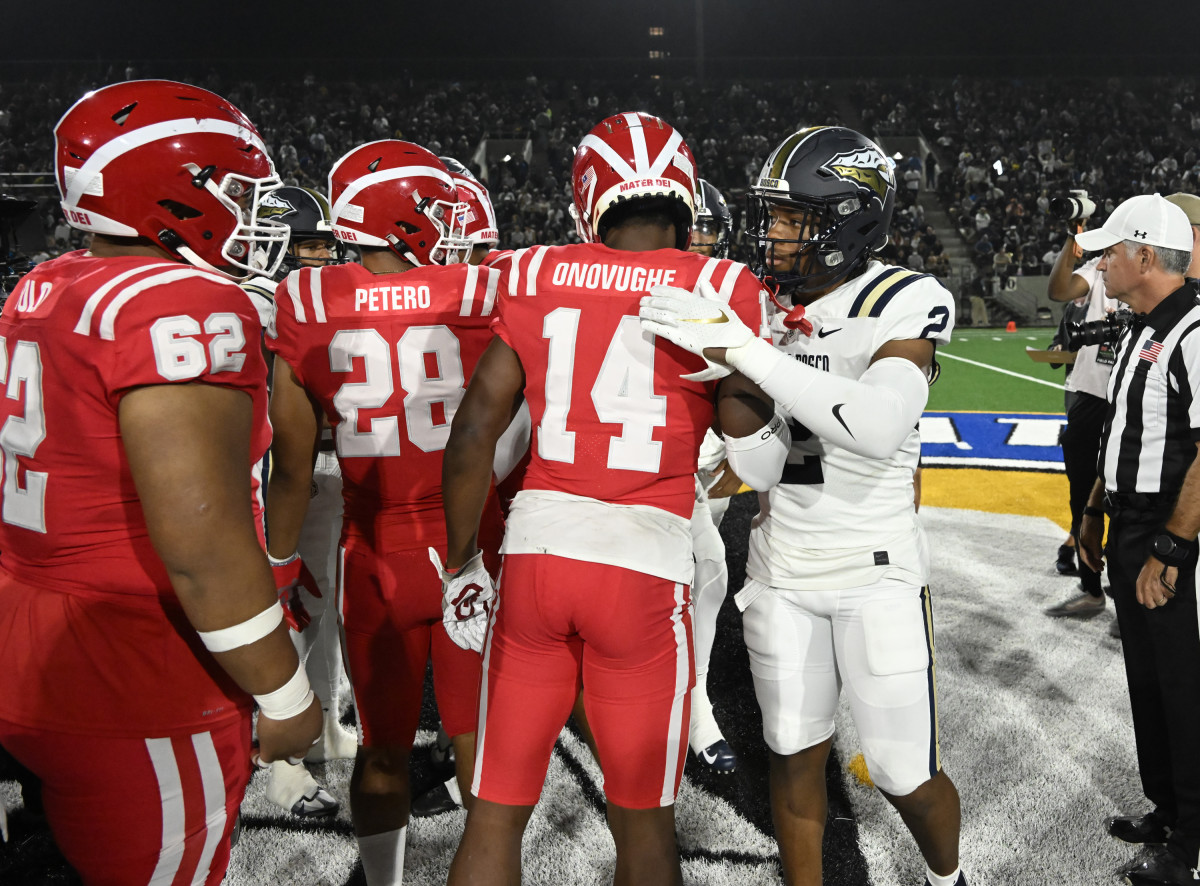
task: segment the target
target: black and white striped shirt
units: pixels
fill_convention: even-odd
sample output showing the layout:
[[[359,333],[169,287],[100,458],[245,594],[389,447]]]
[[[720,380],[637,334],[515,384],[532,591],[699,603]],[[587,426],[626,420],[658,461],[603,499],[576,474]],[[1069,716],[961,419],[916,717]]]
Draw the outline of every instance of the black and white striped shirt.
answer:
[[[1190,280],[1145,315],[1141,316],[1121,335],[1115,365],[1110,377],[1107,395],[1109,406],[1102,434],[1099,469],[1108,493],[1161,493],[1173,498],[1181,487],[1186,473],[1196,456],[1196,444],[1200,439],[1200,397],[1194,396],[1193,386],[1200,386],[1200,306],[1196,281]]]

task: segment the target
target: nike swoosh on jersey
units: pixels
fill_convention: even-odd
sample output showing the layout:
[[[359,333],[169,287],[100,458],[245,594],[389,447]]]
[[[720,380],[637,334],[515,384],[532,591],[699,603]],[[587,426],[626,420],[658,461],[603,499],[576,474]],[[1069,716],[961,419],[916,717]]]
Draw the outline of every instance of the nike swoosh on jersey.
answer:
[[[837,403],[832,408],[832,412],[834,416],[852,438],[854,438],[854,435],[851,430],[841,416],[840,412],[845,403]]]
[[[834,333],[841,331],[842,327],[838,327],[831,329],[823,329],[819,330],[817,334],[818,338],[823,338]]]

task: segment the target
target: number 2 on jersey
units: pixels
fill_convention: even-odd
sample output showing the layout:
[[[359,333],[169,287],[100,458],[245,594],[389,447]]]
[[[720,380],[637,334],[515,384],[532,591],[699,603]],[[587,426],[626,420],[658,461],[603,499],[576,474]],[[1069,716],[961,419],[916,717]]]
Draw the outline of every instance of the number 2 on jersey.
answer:
[[[666,425],[666,397],[654,393],[654,341],[643,335],[638,316],[623,316],[609,344],[602,366],[590,392],[597,417],[601,422],[621,425],[621,435],[610,439],[607,458],[608,468],[658,473],[660,467],[662,443],[652,439],[654,428]],[[575,433],[566,430],[572,399],[575,355],[581,311],[576,308],[557,308],[545,317],[542,336],[550,341],[545,390],[545,410],[538,432],[539,455],[546,460],[574,463]]]
[[[32,460],[46,436],[46,423],[42,394],[42,365],[39,348],[36,342],[16,341],[10,363],[6,340],[0,336],[0,384],[5,385],[6,398],[20,402],[24,393],[24,403],[21,413],[9,415],[0,429],[0,450],[3,454],[3,499],[0,516],[6,523],[42,533],[46,533],[45,514],[45,501],[48,473],[26,470],[22,487],[18,455]]]

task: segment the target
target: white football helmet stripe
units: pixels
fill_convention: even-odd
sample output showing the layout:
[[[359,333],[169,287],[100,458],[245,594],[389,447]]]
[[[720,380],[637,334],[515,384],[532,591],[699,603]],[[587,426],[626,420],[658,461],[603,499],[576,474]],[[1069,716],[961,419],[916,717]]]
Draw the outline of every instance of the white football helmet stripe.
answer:
[[[608,144],[592,134],[588,134],[580,141],[580,151],[584,148],[590,148],[596,151],[623,179],[628,180],[641,177],[637,171],[633,168]]]
[[[361,177],[348,184],[345,191],[339,196],[331,208],[332,223],[336,226],[346,205],[350,203],[362,190],[379,183],[413,176],[432,177],[444,183],[450,188],[456,190],[456,186],[445,170],[427,166],[414,165],[382,170]],[[445,197],[432,194],[428,197],[445,201]]]
[[[629,127],[630,136],[634,153],[634,167],[639,176],[651,175],[646,139],[642,123],[635,113],[628,113],[624,115]]]
[[[66,190],[63,203],[74,207],[92,182],[94,176],[102,172],[111,161],[130,151],[156,141],[179,135],[202,133],[223,134],[248,141],[266,154],[268,153],[261,139],[251,131],[233,122],[210,118],[184,118],[147,125],[123,134],[97,149],[73,176]]]

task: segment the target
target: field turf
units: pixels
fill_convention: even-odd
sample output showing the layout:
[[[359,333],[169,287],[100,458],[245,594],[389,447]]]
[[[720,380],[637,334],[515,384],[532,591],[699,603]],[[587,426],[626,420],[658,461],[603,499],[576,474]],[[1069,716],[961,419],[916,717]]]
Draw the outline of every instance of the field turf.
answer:
[[[1025,348],[1046,349],[1054,331],[1050,326],[1008,332],[1000,329],[970,329],[954,332],[951,343],[937,350],[942,373],[930,391],[928,411],[1040,412],[1062,414],[1064,369],[1051,369],[1049,364],[1036,363],[1026,355]]]

